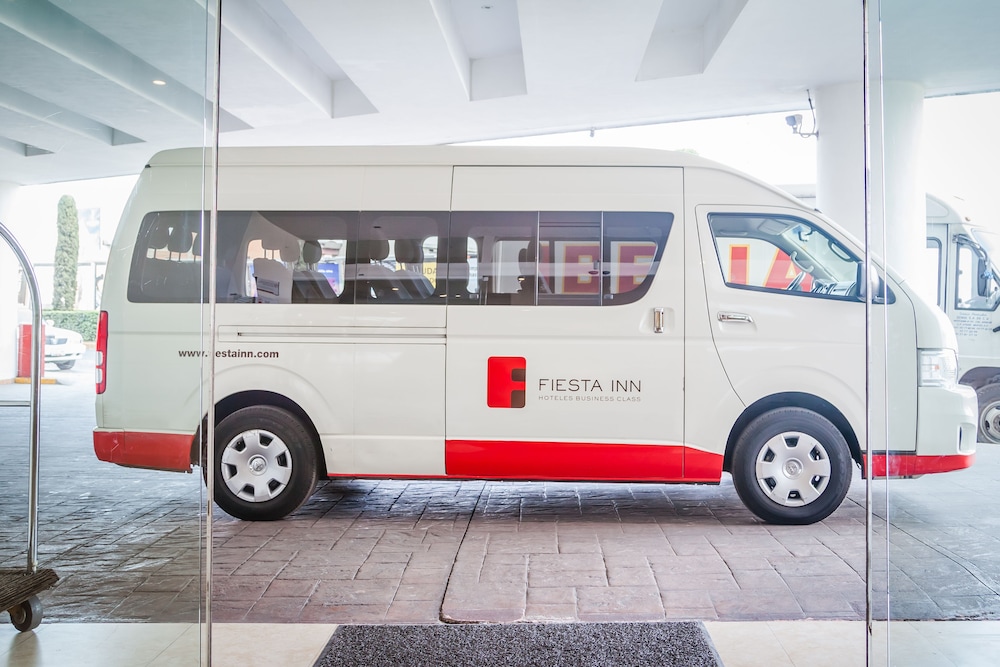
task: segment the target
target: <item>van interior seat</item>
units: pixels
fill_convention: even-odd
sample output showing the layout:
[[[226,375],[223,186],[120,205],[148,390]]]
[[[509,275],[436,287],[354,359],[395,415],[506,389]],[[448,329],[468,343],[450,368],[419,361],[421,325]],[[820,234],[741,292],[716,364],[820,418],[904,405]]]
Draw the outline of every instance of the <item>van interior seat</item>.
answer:
[[[160,257],[158,252],[167,248],[169,242],[170,226],[164,219],[158,219],[149,230],[146,239],[146,259],[142,265],[142,277],[140,283],[144,291],[148,290],[151,293],[160,293],[166,284],[173,262],[166,258]],[[150,257],[149,250],[153,251]]]
[[[424,258],[420,241],[413,239],[397,239],[394,243],[394,254],[398,265],[394,275],[400,283],[405,287],[413,299],[427,299],[433,295],[434,287],[430,280],[420,271],[410,268],[402,268],[402,264],[410,267],[417,266],[422,269]]]
[[[180,298],[187,298],[196,299],[201,285],[201,263],[190,259],[185,260],[182,256],[186,254],[192,253],[195,234],[194,230],[185,222],[175,223],[170,228],[167,242],[168,260],[160,268],[164,271],[163,278],[163,286],[166,291]]]
[[[318,241],[312,240],[304,240],[301,252],[301,259],[305,264],[305,268],[293,270],[292,303],[329,303],[336,302],[338,298],[334,289],[324,274],[317,270],[317,266],[322,257],[322,248]]]
[[[381,263],[388,258],[390,248],[388,239],[365,239],[358,242],[358,246],[356,270],[356,287],[355,298],[358,303],[373,301],[395,301],[406,300],[410,298],[409,294],[396,279],[394,270]]]
[[[253,259],[253,272],[257,293],[257,302],[266,303],[291,303],[291,297],[293,280],[292,269],[281,261],[272,258],[275,253],[285,253],[287,257],[291,254],[290,245],[276,236],[265,236],[260,240],[263,251],[272,253],[272,257],[258,257]],[[296,260],[298,254],[296,247]]]
[[[469,288],[469,281],[471,274],[469,262],[468,241],[467,237],[454,237],[448,239],[443,251],[439,250],[437,269],[438,278],[436,285],[435,294],[439,296],[446,295],[448,304],[457,303],[469,303],[478,302],[478,293],[470,293]]]

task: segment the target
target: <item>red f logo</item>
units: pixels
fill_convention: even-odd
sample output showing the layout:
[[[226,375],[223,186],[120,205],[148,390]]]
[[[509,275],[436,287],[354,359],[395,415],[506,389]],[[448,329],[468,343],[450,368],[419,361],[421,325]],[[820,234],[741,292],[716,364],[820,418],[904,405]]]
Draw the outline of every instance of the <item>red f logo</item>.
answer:
[[[526,366],[526,360],[522,357],[489,357],[488,362],[487,393],[487,405],[492,408],[525,408]]]

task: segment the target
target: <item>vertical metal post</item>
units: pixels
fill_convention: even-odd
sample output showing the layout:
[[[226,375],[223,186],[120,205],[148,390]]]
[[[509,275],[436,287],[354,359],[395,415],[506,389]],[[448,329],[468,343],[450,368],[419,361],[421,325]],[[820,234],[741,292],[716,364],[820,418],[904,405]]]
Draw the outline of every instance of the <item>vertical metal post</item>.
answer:
[[[39,406],[40,393],[42,316],[41,303],[37,279],[25,252],[10,231],[0,222],[0,234],[8,243],[18,258],[27,281],[32,303],[31,366],[29,410],[30,419],[28,539],[27,571],[32,574],[36,573],[38,568],[37,553],[37,524],[39,465],[38,467],[40,419]]]

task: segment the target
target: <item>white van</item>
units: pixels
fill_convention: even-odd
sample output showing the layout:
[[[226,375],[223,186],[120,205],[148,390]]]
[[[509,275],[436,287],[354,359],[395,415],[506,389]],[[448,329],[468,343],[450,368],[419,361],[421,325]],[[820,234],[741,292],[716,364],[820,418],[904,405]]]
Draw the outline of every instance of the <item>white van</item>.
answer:
[[[936,275],[937,303],[945,311],[955,328],[958,342],[960,382],[976,389],[979,403],[979,442],[1000,443],[1000,308],[1000,282],[998,270],[1000,253],[1000,230],[974,223],[971,217],[961,211],[961,202],[927,194],[927,267]]]
[[[728,470],[745,505],[767,522],[797,524],[822,520],[840,505],[866,444],[866,310],[862,247],[839,227],[782,192],[722,166],[688,154],[645,150],[469,147],[227,148],[220,153],[214,359],[201,335],[209,282],[203,269],[202,150],[172,150],[155,156],[140,177],[119,226],[108,266],[100,318],[96,450],[99,459],[129,466],[188,471],[201,460],[202,384],[212,377],[216,397],[215,500],[227,513],[248,520],[280,519],[308,500],[319,478],[356,477],[717,483]],[[956,384],[956,335],[942,312],[891,275],[873,290],[874,323],[889,322],[889,357],[876,366],[888,375],[889,427],[874,419],[872,462],[876,475],[913,476],[971,466],[976,444],[975,393]],[[749,253],[770,253],[769,271],[757,271]]]

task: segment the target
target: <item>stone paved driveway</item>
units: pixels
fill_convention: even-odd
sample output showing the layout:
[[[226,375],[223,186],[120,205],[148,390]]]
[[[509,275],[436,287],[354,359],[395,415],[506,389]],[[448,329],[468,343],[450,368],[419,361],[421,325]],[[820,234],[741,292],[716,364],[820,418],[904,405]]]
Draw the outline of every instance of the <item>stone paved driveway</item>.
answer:
[[[441,482],[381,482],[375,481],[328,482],[296,517],[271,524],[251,524],[220,517],[216,522],[214,618],[230,621],[251,620],[400,622],[563,621],[714,619],[864,618],[864,512],[853,502],[819,526],[793,528],[762,525],[742,508],[731,486],[713,487],[612,484]]]
[[[218,621],[393,622],[557,620],[568,621],[690,619],[751,620],[812,618],[859,619],[865,616],[864,486],[857,479],[844,506],[824,522],[808,527],[767,527],[744,510],[727,478],[721,486],[336,480],[321,484],[312,500],[295,516],[273,523],[245,523],[215,512],[213,618]],[[42,387],[42,459],[40,560],[63,578],[43,596],[47,618],[80,621],[195,621],[198,617],[203,560],[200,476],[124,469],[95,461],[90,433],[93,426],[92,367],[84,363],[72,371],[50,373],[62,383]],[[979,461],[972,470],[890,483],[890,526],[876,525],[876,591],[891,580],[893,619],[1000,619],[1000,519],[995,509],[1000,492],[1000,450],[981,445]],[[27,410],[0,410],[0,489],[0,567],[22,567],[25,553]],[[874,493],[876,511],[885,517],[885,485]],[[0,386],[0,398],[14,397],[23,386]],[[876,616],[886,616],[885,604],[875,608]]]

